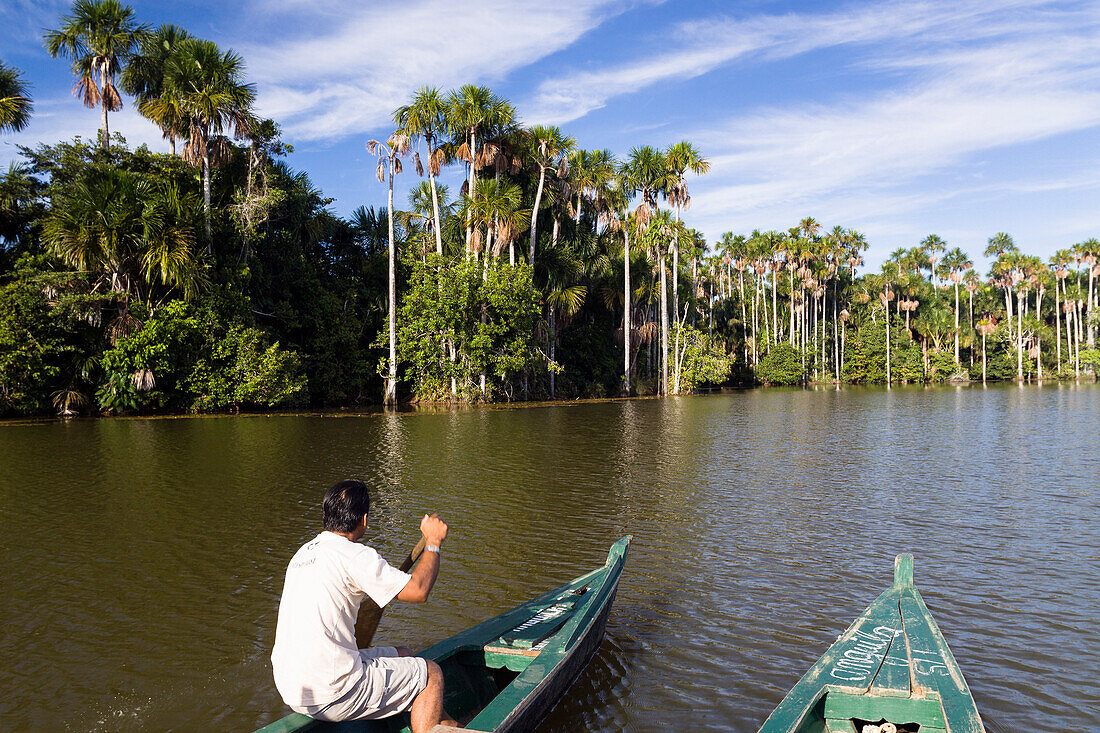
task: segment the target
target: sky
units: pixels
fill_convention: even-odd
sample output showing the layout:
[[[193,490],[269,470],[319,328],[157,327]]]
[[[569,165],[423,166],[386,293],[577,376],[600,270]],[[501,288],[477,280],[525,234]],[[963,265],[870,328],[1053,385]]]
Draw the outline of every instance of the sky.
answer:
[[[873,2],[649,1],[400,0],[396,2],[328,0],[132,2],[142,23],[172,23],[241,53],[258,95],[258,111],[280,123],[294,169],[305,170],[342,216],[362,205],[384,205],[386,195],[364,143],[392,132],[391,114],[422,84],[448,89],[467,83],[485,85],[514,103],[524,124],[557,124],[587,149],[606,148],[623,158],[636,146],[692,141],[711,162],[710,173],[687,179],[692,201],[684,219],[714,243],[723,233],[788,228],[807,216],[866,234],[868,266],[877,267],[896,247],[911,247],[932,232],[964,250],[984,269],[981,253],[992,234],[1008,231],[1023,251],[1044,256],[1100,233],[1100,3],[1014,0]],[[100,116],[76,100],[67,61],[51,59],[42,47],[42,29],[54,28],[71,3],[55,0],[0,0],[0,59],[21,69],[32,86],[36,114],[26,131],[0,134],[0,165],[17,157],[16,145],[95,136]],[[110,122],[133,144],[168,150],[157,129],[134,112],[128,103]],[[397,180],[399,201],[417,180],[410,165]],[[454,166],[443,178],[456,191],[462,173]]]

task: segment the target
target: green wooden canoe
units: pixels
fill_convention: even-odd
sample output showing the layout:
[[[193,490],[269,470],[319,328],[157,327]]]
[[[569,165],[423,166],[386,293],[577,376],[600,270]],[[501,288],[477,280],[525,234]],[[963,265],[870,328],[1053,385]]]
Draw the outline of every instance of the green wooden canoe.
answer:
[[[984,733],[985,729],[963,675],[913,581],[913,555],[905,554],[896,557],[894,585],[878,597],[798,682],[760,728],[760,733],[861,733],[865,730],[906,733]]]
[[[500,733],[531,730],[541,721],[587,664],[602,640],[631,537],[627,535],[612,546],[604,565],[535,599],[440,642],[418,654],[440,664],[445,677],[445,709],[471,730]],[[350,721],[337,724],[325,723],[294,713],[259,730],[265,733],[287,733],[293,731],[343,731],[347,733],[395,733],[408,730],[408,714],[377,721]],[[433,731],[437,733],[452,730],[439,725]]]

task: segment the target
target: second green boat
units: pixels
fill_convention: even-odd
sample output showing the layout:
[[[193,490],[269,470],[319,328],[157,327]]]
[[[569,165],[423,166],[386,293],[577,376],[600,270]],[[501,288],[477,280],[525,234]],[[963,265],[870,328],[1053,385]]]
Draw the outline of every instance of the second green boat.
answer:
[[[760,733],[975,733],[984,733],[985,729],[969,689],[956,662],[913,581],[913,555],[905,554],[896,557],[894,586],[879,596],[798,682],[760,728]]]

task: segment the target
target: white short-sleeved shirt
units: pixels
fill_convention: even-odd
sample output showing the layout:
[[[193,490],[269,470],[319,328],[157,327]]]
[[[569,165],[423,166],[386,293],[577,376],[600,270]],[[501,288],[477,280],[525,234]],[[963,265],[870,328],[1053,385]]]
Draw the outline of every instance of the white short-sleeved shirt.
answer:
[[[321,705],[336,700],[354,688],[366,675],[355,639],[355,622],[361,602],[368,595],[382,608],[405,587],[411,576],[390,565],[372,548],[326,530],[300,548],[289,563],[279,610],[272,660],[275,683],[284,701],[291,706]]]

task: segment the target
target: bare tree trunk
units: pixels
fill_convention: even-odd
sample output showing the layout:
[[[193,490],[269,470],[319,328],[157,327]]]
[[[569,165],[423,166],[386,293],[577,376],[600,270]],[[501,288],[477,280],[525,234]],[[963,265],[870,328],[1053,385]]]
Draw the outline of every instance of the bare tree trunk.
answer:
[[[1018,319],[1017,338],[1018,372],[1017,376],[1018,380],[1023,381],[1023,333],[1022,329],[1023,309],[1022,307],[1017,307]]]
[[[660,270],[660,303],[661,337],[660,394],[667,396],[668,392],[668,311],[667,282],[664,258],[664,254],[659,252],[658,257],[658,262]]]
[[[211,207],[210,154],[208,149],[205,149],[203,159],[203,190],[204,212],[204,228],[207,241],[207,254],[212,256],[212,240]]]
[[[170,154],[174,156],[176,155],[176,139],[175,135],[170,134],[169,136],[170,150]]]
[[[1085,317],[1088,327],[1088,349],[1096,348],[1097,340],[1097,328],[1095,323],[1092,319],[1092,281],[1096,279],[1096,264],[1089,264],[1089,295],[1088,310]],[[107,120],[106,115],[103,120]]]
[[[556,337],[554,325],[554,307],[552,303],[549,306],[549,317],[548,321],[549,329],[549,344],[550,358],[551,362],[555,362],[556,350]],[[555,399],[555,373],[552,368],[549,373],[549,380],[550,398]]]
[[[969,299],[969,322],[971,341],[969,352],[969,358],[970,366],[973,367],[974,363],[974,345],[973,341],[974,327],[973,300],[973,290],[968,289]]]
[[[434,232],[436,243],[436,251],[438,255],[442,255],[443,251],[441,239],[441,231],[437,187],[434,174],[432,171],[432,151],[431,140],[429,137],[428,142],[429,168],[429,179],[432,196],[433,210]]]
[[[771,285],[772,287],[772,306],[773,324],[772,343],[777,345],[779,340],[778,327],[777,292],[777,268],[773,266],[772,271]]]
[[[101,102],[102,116],[102,147],[104,152],[109,152],[109,135],[108,112],[105,99]]]
[[[982,332],[982,366],[983,384],[985,384],[987,380],[987,362],[986,339],[986,334],[984,330]]]
[[[394,159],[391,154],[389,165],[388,207],[387,213],[388,233],[388,307],[389,353],[388,376],[385,386],[384,403],[388,406],[396,405],[397,400],[396,393],[396,289],[395,266],[395,244],[393,220],[393,191]]]
[[[631,297],[630,272],[630,253],[629,232],[627,224],[624,220],[623,226],[624,240],[624,394],[630,395],[631,340]]]
[[[534,264],[537,220],[544,185],[546,168],[545,166],[540,165],[540,174],[531,217],[529,252],[529,264],[533,269]]]
[[[745,336],[745,344],[747,350],[748,344],[749,325],[746,312],[745,298],[744,275],[743,270],[739,270],[739,279],[740,301],[742,316],[743,329]]]
[[[477,176],[476,171],[476,133],[470,133],[470,163],[470,172],[468,178],[468,195],[472,203],[475,199],[476,183]],[[468,255],[470,252],[473,230],[472,217],[468,215],[466,222],[466,232],[465,236],[466,248]]]
[[[886,329],[886,347],[887,357],[886,362],[887,382],[888,387],[892,381],[891,364],[891,350],[890,327],[890,318],[889,305],[887,301],[885,309]]]
[[[789,271],[790,289],[790,329],[789,340],[791,346],[795,346],[795,316],[794,299],[793,276],[793,271]]]
[[[960,348],[959,325],[959,285],[958,281],[954,281],[955,291],[955,329],[954,352],[954,359],[956,366],[960,366],[959,348]]]

